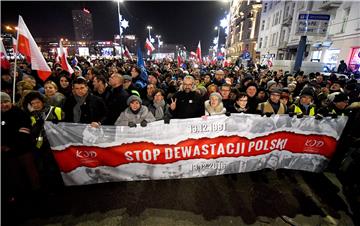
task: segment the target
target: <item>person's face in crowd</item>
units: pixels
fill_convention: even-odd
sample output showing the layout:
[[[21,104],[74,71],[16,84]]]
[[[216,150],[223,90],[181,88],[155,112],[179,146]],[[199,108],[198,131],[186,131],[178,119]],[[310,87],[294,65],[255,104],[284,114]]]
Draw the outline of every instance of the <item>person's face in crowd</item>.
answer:
[[[275,168],[277,166],[278,162],[278,157],[272,155],[269,160],[268,162],[269,163],[267,164],[273,168]]]
[[[230,87],[226,87],[222,86],[220,92],[223,99],[229,99],[229,95],[231,90]]]
[[[211,83],[211,77],[209,75],[205,75],[204,80],[205,84]]]
[[[57,90],[54,85],[53,85],[49,83],[44,86],[45,91],[45,95],[49,97],[54,96],[57,91]]]
[[[3,81],[7,82],[11,82],[12,78],[9,74],[2,74],[1,77]]]
[[[245,96],[243,97],[242,97],[237,100],[236,101],[237,105],[241,107],[239,108],[246,108],[248,102],[248,98],[249,97]]]
[[[304,81],[304,77],[299,75],[299,76],[296,77],[296,81],[299,83],[302,83]]]
[[[86,79],[92,81],[94,78],[94,73],[93,75],[92,70],[88,70],[86,75]]]
[[[341,86],[339,86],[341,85],[337,83],[333,83],[330,88],[331,91],[340,91]]]
[[[154,96],[154,102],[158,103],[162,101],[163,99],[164,101],[164,97],[161,92],[157,92]]]
[[[153,84],[156,85],[157,84],[157,80],[156,77],[152,76],[154,75],[149,75],[148,80],[149,84]]]
[[[12,103],[9,101],[5,100],[1,100],[1,112],[5,112],[9,111],[12,107]]]
[[[289,92],[292,92],[290,93],[294,92],[294,91],[296,87],[296,85],[294,84],[289,84],[288,87]]]
[[[218,97],[214,96],[211,96],[210,99],[210,105],[211,107],[215,107],[219,105],[219,101]]]
[[[224,72],[216,72],[215,75],[215,79],[219,81],[221,81],[224,77]]]
[[[285,105],[287,105],[289,99],[286,97],[284,97],[280,99],[280,102]]]
[[[101,82],[95,77],[94,77],[93,81],[92,84],[93,82],[94,91],[97,91],[99,89],[100,85]]]
[[[69,82],[67,78],[63,77],[61,77],[60,82],[60,86],[63,88],[67,88],[69,86]]]
[[[184,79],[183,84],[183,88],[185,92],[186,93],[190,93],[192,90],[193,85],[193,81],[190,79]]]
[[[210,87],[209,85],[207,89],[209,94],[214,93],[212,92],[217,92],[217,87],[213,85],[210,85]]]
[[[139,102],[140,101],[135,100],[130,103],[130,108],[132,111],[136,111],[140,109],[141,105]]]
[[[75,94],[76,95],[80,97],[81,97],[85,96],[88,92],[88,87],[84,84],[74,84],[73,89],[73,90]]]
[[[128,89],[131,84],[131,81],[129,80],[124,80],[123,87],[124,89]]]
[[[153,95],[155,91],[155,86],[152,84],[148,84],[147,89],[147,95],[149,96],[153,96]]]
[[[28,76],[24,75],[23,78],[24,81],[29,81],[35,88],[36,84],[36,80],[31,78]]]
[[[264,99],[266,95],[265,91],[259,91],[257,95],[258,98],[262,100],[263,99]]]
[[[270,100],[274,103],[279,103],[280,99],[280,94],[278,93],[274,93],[270,94]]]
[[[109,78],[109,85],[113,87],[116,87],[121,84],[121,80],[120,76],[116,75],[117,74],[112,74]]]
[[[340,109],[341,110],[345,109],[347,107],[348,103],[348,101],[343,101],[339,102],[336,102],[335,104],[336,108]]]
[[[316,81],[319,85],[320,84],[323,82],[323,76],[319,75],[316,77]]]
[[[252,86],[251,86],[247,88],[246,91],[247,95],[250,97],[254,97],[255,96],[257,91],[256,87]]]
[[[300,104],[307,105],[311,104],[313,98],[312,97],[307,95],[304,95],[300,97]]]
[[[132,68],[131,71],[131,77],[133,78],[137,78],[135,77],[139,76],[139,74],[136,69],[137,68]]]
[[[199,79],[195,79],[194,82],[195,82],[195,86],[198,86],[200,84],[200,80]]]
[[[31,101],[30,104],[32,108],[36,111],[39,111],[43,109],[44,105],[44,103],[39,99],[35,99]]]
[[[74,71],[75,77],[81,76],[82,74],[80,70],[75,69]]]
[[[225,82],[230,85],[232,85],[232,79],[228,77],[226,79],[225,77]]]

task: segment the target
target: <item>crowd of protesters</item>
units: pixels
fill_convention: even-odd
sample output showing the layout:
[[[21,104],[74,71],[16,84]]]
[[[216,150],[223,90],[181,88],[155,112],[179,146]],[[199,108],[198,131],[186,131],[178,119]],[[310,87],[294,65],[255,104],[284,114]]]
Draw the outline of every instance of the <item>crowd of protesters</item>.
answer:
[[[49,62],[53,72],[45,82],[38,79],[37,75],[26,62],[20,62],[16,70],[16,103],[11,103],[14,69],[1,71],[1,105],[2,127],[2,147],[2,156],[3,178],[11,178],[5,190],[8,201],[14,200],[19,191],[26,188],[23,178],[27,178],[31,189],[51,189],[61,186],[62,181],[43,128],[44,121],[83,123],[96,127],[103,125],[114,125],[134,127],[139,126],[146,127],[148,123],[158,120],[170,123],[173,118],[181,119],[224,114],[228,116],[235,113],[258,114],[268,117],[274,114],[287,114],[292,117],[313,116],[320,120],[325,117],[349,116],[349,124],[344,133],[344,143],[354,143],[359,141],[355,131],[359,125],[360,89],[357,80],[331,74],[328,78],[319,72],[305,74],[301,71],[295,74],[258,67],[244,68],[238,65],[223,67],[219,64],[199,65],[190,61],[179,67],[176,62],[169,59],[158,61],[146,61],[145,70],[137,65],[136,61],[113,59],[99,59],[89,60],[80,57],[78,64],[73,66],[74,73],[70,74],[62,69],[59,63]],[[20,177],[24,172],[26,176]]]

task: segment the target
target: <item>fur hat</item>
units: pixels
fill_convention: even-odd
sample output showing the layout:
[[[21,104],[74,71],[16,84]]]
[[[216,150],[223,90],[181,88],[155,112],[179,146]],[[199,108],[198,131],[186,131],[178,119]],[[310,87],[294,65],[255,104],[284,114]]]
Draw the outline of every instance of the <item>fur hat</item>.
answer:
[[[7,93],[3,92],[1,92],[1,102],[11,102],[11,98]]]
[[[142,102],[141,98],[135,95],[131,95],[128,99],[127,101],[127,105],[129,106],[131,102],[136,101],[138,101],[140,104],[141,106]]]
[[[222,102],[222,97],[220,93],[216,92],[211,93],[209,96],[209,100],[212,96],[216,96],[220,102],[221,100]]]
[[[281,89],[277,88],[275,88],[271,90],[270,94],[277,93],[277,94],[281,94]]]

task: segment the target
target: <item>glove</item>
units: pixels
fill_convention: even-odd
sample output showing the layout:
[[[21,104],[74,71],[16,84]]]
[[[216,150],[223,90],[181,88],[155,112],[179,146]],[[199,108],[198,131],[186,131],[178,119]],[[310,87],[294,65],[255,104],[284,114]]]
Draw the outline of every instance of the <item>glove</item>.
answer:
[[[140,123],[141,127],[146,127],[147,126],[147,122],[148,121],[144,120]]]
[[[297,116],[297,118],[303,118],[303,113],[298,113]]]
[[[270,112],[266,112],[265,114],[267,117],[271,117],[272,114],[274,114]]]
[[[323,118],[324,117],[320,114],[316,114],[315,117],[316,120],[322,120]]]
[[[335,119],[339,117],[338,116],[336,113],[332,113],[331,116],[331,118]]]
[[[166,124],[170,124],[170,117],[166,116],[164,118],[164,123]]]
[[[292,117],[296,114],[294,112],[290,112],[288,113],[289,117],[293,118]]]
[[[129,122],[128,125],[130,127],[136,127],[137,125],[133,122]]]
[[[225,112],[225,115],[229,117],[231,114],[230,112]]]

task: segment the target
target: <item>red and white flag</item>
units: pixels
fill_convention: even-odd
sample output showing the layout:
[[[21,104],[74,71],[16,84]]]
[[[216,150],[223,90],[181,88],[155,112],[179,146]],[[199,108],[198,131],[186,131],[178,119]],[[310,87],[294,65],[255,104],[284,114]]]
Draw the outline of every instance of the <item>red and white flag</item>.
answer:
[[[24,55],[29,64],[30,62],[31,64],[31,69],[36,70],[40,78],[44,81],[51,75],[51,70],[45,60],[40,50],[31,34],[21,16],[19,16],[18,29],[18,52]]]
[[[151,52],[155,50],[155,48],[149,40],[148,37],[146,40],[145,47],[150,53],[151,55]]]
[[[3,44],[2,40],[0,40],[0,44],[1,58],[1,68],[6,69],[10,69],[10,65],[11,67],[9,60],[8,62],[6,50]]]
[[[17,41],[13,36],[12,39],[12,44],[15,54],[17,50]]]
[[[180,55],[177,56],[177,61],[178,67],[180,67],[182,63],[182,59]]]
[[[59,41],[60,53],[59,57],[61,66],[63,69],[63,70],[67,71],[71,74],[75,73],[74,72],[73,68],[70,65],[67,60],[67,52],[63,47],[61,40]]]
[[[128,59],[132,60],[132,58],[131,54],[126,46],[125,47],[124,54]]]
[[[199,41],[196,51],[196,55],[198,60],[199,60],[200,64],[202,61],[201,50],[201,46],[200,41]]]

